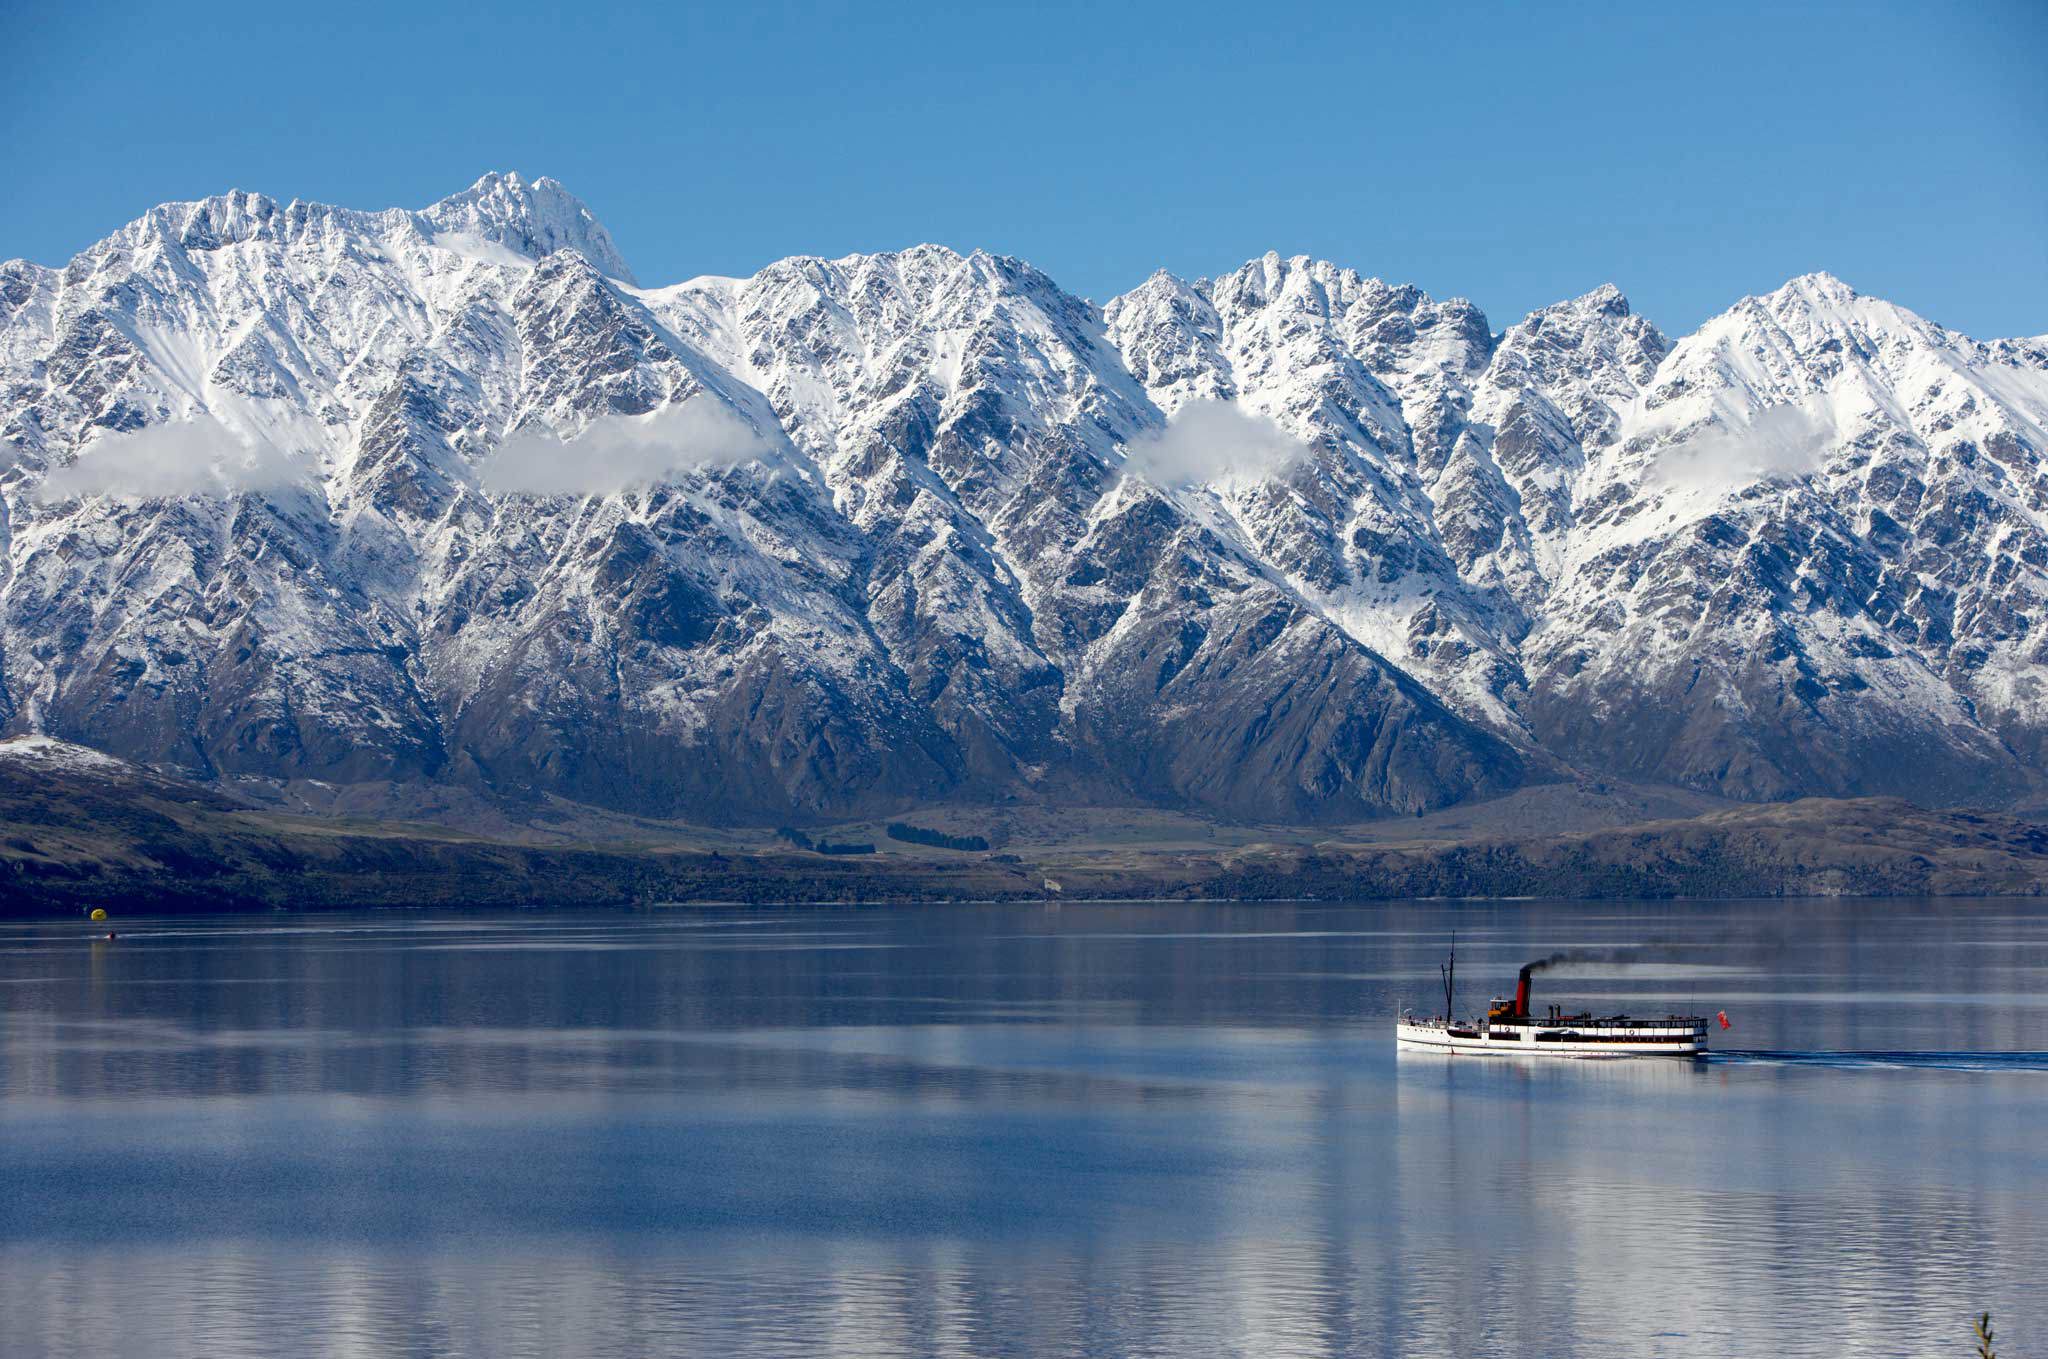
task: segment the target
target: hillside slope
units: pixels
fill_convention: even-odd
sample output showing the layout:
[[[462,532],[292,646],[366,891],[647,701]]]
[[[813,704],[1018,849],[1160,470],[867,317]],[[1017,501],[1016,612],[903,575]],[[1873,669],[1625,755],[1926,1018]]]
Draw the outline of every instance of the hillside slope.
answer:
[[[1015,840],[998,852],[937,850],[873,835],[871,854],[819,853],[763,837],[737,846],[691,827],[641,827],[634,838],[578,844],[474,835],[426,825],[282,815],[76,748],[31,738],[0,743],[0,915],[50,917],[105,907],[122,914],[401,907],[643,906],[710,900],[746,902],[1130,898],[1353,899],[1461,896],[1659,897],[1680,896],[2036,895],[2048,888],[2048,829],[2000,817],[1923,811],[1892,799],[1810,800],[1564,833],[1508,835],[1425,826],[1409,838],[1300,835],[1206,843],[1133,825],[1127,838],[1076,845],[1062,835]],[[816,840],[853,844],[859,829]]]

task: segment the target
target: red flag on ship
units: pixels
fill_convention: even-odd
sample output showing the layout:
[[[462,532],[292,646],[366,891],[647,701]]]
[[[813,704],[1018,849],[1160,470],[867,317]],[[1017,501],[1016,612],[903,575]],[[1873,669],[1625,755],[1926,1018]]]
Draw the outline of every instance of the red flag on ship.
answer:
[[[1727,1030],[1733,1027],[1724,1010],[1717,1012],[1717,1017],[1722,1029]]]

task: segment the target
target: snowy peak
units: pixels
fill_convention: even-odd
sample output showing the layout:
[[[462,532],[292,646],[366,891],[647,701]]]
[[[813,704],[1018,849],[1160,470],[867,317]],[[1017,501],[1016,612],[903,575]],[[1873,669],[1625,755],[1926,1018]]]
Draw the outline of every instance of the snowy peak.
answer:
[[[1796,299],[1809,305],[1836,307],[1853,302],[1861,296],[1855,289],[1838,277],[1826,271],[1814,271],[1791,278],[1771,295],[1774,301],[1780,299]]]
[[[1625,318],[1631,314],[1630,302],[1616,285],[1609,281],[1565,304],[1574,310],[1619,318]]]
[[[1438,301],[1414,285],[1394,284],[1324,260],[1301,255],[1285,259],[1272,252],[1212,281],[1206,292],[1228,329],[1255,325],[1282,343],[1307,331],[1321,331],[1379,376],[1400,386],[1404,378],[1424,372],[1470,374],[1485,365],[1493,342],[1484,313],[1463,297]]]
[[[1104,309],[1105,327],[1124,357],[1126,365],[1162,410],[1172,413],[1188,400],[1230,400],[1239,392],[1222,347],[1223,321],[1205,289],[1160,269],[1137,288],[1112,300]]]
[[[1973,395],[1987,369],[2030,368],[2023,351],[1983,344],[1948,330],[1903,307],[1860,294],[1832,274],[1816,273],[1793,279],[1772,293],[1744,299],[1680,342],[1660,368],[1644,406],[1651,429],[1680,429],[1699,419],[1741,420],[1753,413],[1789,403],[1826,403],[1841,428],[1910,428],[1940,422],[1939,410],[1950,410],[1951,419],[1927,434],[1945,432],[1959,419],[1980,426],[2000,407],[2024,423],[2033,397],[2003,381]]]
[[[630,285],[637,282],[603,226],[584,203],[555,180],[544,176],[528,183],[515,173],[490,173],[466,190],[446,198],[421,212],[418,217],[434,231],[472,236],[538,260],[561,249],[575,250],[601,272]]]
[[[1672,344],[1650,321],[1635,314],[1627,297],[1614,284],[1604,284],[1586,294],[1536,310],[1503,332],[1497,346],[1496,367],[1537,382],[1554,383],[1575,378],[1605,382],[1624,376],[1630,386],[1646,381],[1670,350]]]
[[[276,236],[289,225],[286,209],[265,195],[236,190],[194,202],[163,204],[142,219],[164,239],[188,250],[215,250],[247,241]]]
[[[1793,279],[1761,299],[1751,299],[1794,339],[1804,343],[1824,343],[1831,338],[1848,339],[1872,346],[1888,343],[1948,344],[1951,335],[1941,327],[1900,306],[1861,294],[1840,279],[1828,273],[1810,273]],[[1742,313],[1745,304],[1738,304],[1731,314]]]
[[[1623,416],[1671,350],[1670,342],[1651,322],[1633,313],[1626,297],[1610,283],[1579,297],[1539,309],[1501,333],[1482,386],[1480,404],[1492,419],[1504,419],[1508,401],[1526,391],[1562,410],[1571,422],[1576,439],[1588,449],[1614,441]]]
[[[161,252],[209,254],[249,244],[291,248],[315,245],[357,255],[424,244],[488,259],[494,247],[503,261],[537,261],[558,250],[574,250],[609,277],[631,284],[634,278],[606,230],[582,202],[555,181],[544,177],[527,184],[516,175],[491,174],[464,191],[415,213],[399,209],[367,212],[296,199],[284,204],[266,195],[238,190],[202,199],[161,204],[80,254],[64,272],[71,282],[133,266]]]
[[[159,204],[70,260],[63,271],[65,283],[75,285],[96,277],[111,278],[161,259],[214,255],[247,245],[294,246],[322,238],[375,237],[404,213],[371,214],[295,200],[285,205],[263,194],[236,190],[202,199]]]

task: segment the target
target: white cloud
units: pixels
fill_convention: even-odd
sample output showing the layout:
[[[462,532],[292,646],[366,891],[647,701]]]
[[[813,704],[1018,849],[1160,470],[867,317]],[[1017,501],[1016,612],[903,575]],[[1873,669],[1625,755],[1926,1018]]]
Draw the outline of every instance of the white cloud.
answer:
[[[690,470],[731,466],[774,456],[774,447],[739,416],[714,399],[700,396],[641,417],[599,417],[571,440],[537,429],[517,432],[506,439],[479,473],[485,490],[498,494],[555,495],[601,495],[658,484]]]
[[[1132,473],[1164,488],[1230,480],[1259,480],[1275,476],[1310,456],[1310,448],[1271,420],[1224,401],[1194,399],[1175,412],[1164,429],[1139,436],[1128,445],[1126,467]]]
[[[1732,428],[1716,426],[1663,450],[1649,471],[1650,479],[1677,490],[1729,491],[1760,481],[1797,478],[1819,470],[1825,452],[1836,436],[1835,423],[1824,410],[1815,410],[1796,402],[1787,402],[1760,410],[1744,424]]]
[[[35,492],[39,501],[54,502],[100,494],[135,500],[259,492],[280,489],[301,479],[304,469],[274,446],[247,442],[213,417],[204,414],[128,432],[103,434],[80,450],[72,463],[51,469]]]

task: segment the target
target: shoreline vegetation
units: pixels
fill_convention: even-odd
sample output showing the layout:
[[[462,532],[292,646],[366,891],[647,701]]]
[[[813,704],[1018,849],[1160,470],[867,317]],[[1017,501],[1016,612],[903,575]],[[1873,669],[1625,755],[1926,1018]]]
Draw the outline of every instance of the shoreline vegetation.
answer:
[[[245,911],[400,907],[647,906],[658,904],[1062,900],[1296,900],[2041,895],[2048,887],[2048,827],[2000,814],[1926,810],[1892,798],[1731,804],[1664,792],[1581,785],[1419,817],[1348,826],[1241,827],[1139,809],[923,808],[907,819],[774,831],[633,822],[556,804],[526,806],[529,820],[474,809],[429,820],[330,808],[319,814],[148,771],[71,747],[55,747],[42,758],[0,760],[0,916],[44,916],[115,905],[165,911]]]

